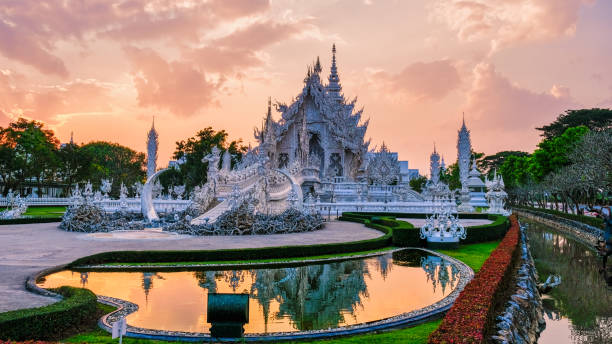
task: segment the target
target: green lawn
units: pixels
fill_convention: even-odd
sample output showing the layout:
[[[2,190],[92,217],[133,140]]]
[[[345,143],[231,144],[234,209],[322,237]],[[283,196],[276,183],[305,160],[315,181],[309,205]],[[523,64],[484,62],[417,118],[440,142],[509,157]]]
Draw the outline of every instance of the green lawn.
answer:
[[[319,341],[326,344],[393,343],[399,342],[410,344],[417,344],[426,343],[429,335],[432,332],[439,326],[441,320],[437,319],[408,328],[380,333],[367,334],[335,339]],[[453,257],[465,263],[477,272],[493,250],[497,247],[499,241],[464,245],[457,250],[440,250],[439,252]],[[69,338],[63,341],[69,343],[116,343],[118,340],[112,340],[110,334],[98,328]],[[126,338],[123,343],[130,344],[159,344],[168,342],[149,340]],[[324,258],[369,253],[376,251],[367,251],[356,253],[300,258],[298,259],[303,259]],[[250,262],[267,262],[263,260],[261,261],[247,261]],[[111,307],[106,306],[109,312]],[[302,342],[290,342],[294,344]]]
[[[470,267],[476,272],[478,272],[485,261],[489,256],[493,250],[497,247],[500,241],[495,241],[491,242],[488,242],[464,245],[461,245],[458,250],[438,250],[438,252],[448,255],[459,260],[463,262]]]
[[[28,208],[24,215],[28,216],[41,217],[61,217],[66,210],[66,206],[54,206],[50,207],[36,206],[28,207]],[[0,211],[7,209],[4,207],[0,207]]]

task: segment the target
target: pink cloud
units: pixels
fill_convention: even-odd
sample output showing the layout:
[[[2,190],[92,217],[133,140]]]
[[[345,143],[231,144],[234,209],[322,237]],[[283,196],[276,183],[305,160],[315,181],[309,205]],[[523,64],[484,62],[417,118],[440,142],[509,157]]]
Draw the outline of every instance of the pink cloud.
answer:
[[[34,88],[29,88],[22,85],[23,76],[10,71],[1,71],[0,76],[0,112],[12,120],[22,116],[52,123],[57,122],[57,116],[63,114],[69,114],[93,112],[102,112],[111,110],[110,104],[109,87],[94,80],[77,80],[59,85],[41,86]]]
[[[257,22],[215,41],[214,44],[225,47],[230,47],[254,50],[259,50],[271,44],[288,38],[314,28],[314,26],[307,20],[296,22],[276,22],[268,20],[268,21]]]
[[[555,38],[574,35],[580,10],[585,5],[592,5],[596,0],[438,0],[431,8],[431,17],[447,24],[450,29],[456,32],[458,37],[464,41],[474,41],[484,39],[490,42],[491,52],[518,42]]]
[[[534,92],[512,83],[505,77],[497,72],[492,64],[480,63],[473,69],[474,79],[471,88],[468,92],[467,101],[464,107],[469,126],[476,131],[481,138],[487,138],[492,151],[496,149],[509,149],[513,147],[524,149],[531,149],[539,140],[538,133],[533,128],[549,123],[566,110],[578,106],[572,98],[568,88],[554,85],[549,92]]]
[[[461,81],[457,70],[449,60],[440,60],[429,62],[418,62],[410,64],[397,74],[391,74],[383,71],[376,73],[373,77],[377,82],[381,82],[385,91],[396,93],[406,93],[419,99],[432,100],[438,100],[443,98],[450,92],[460,86]]]
[[[194,62],[202,70],[209,72],[217,72],[226,75],[236,74],[241,75],[245,68],[255,67],[263,65],[264,61],[258,56],[258,52],[272,44],[295,37],[314,28],[307,21],[287,22],[276,22],[268,20],[266,21],[256,22],[213,41],[204,47],[192,48],[187,47],[183,49],[183,57]]]
[[[216,83],[209,81],[204,73],[194,68],[190,63],[175,61],[169,63],[154,51],[147,48],[125,47],[124,51],[132,64],[132,74],[134,83],[138,93],[138,103],[142,106],[153,106],[159,108],[165,108],[178,115],[188,117],[193,115],[199,110],[208,106],[217,105],[216,94],[224,80],[220,80]]]
[[[63,77],[68,77],[68,71],[62,60],[46,51],[41,44],[31,37],[21,33],[18,28],[12,27],[1,21],[0,22],[0,53],[11,59],[17,60],[23,63],[31,66],[43,73],[50,74],[54,74]]]
[[[77,40],[84,47],[91,38],[109,38],[113,40],[124,41],[170,39],[174,42],[186,41],[197,42],[203,29],[211,29],[225,21],[230,21],[240,17],[252,16],[269,8],[269,0],[194,1],[178,2],[167,0],[148,1],[144,0],[91,0],[85,1],[73,0],[26,1],[14,0],[0,1],[0,53],[7,57],[31,66],[43,73],[67,77],[68,71],[63,61],[55,53],[55,44],[61,41]]]

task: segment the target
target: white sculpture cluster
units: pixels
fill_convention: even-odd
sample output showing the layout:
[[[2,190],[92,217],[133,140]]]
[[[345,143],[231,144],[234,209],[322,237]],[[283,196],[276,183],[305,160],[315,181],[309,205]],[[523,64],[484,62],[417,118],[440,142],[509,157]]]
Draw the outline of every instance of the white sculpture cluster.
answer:
[[[464,227],[459,222],[458,217],[454,216],[452,213],[454,202],[453,198],[434,200],[433,214],[426,217],[425,225],[421,227],[420,232],[421,239],[427,239],[428,242],[445,243],[458,243],[460,239],[466,239],[466,232]]]
[[[488,212],[492,214],[501,214],[506,216],[510,214],[509,210],[504,209],[505,203],[505,199],[509,196],[505,191],[505,187],[503,179],[501,175],[498,175],[496,171],[495,172],[492,180],[486,180],[486,185],[488,190],[486,194],[486,197],[489,203],[489,208]]]
[[[21,218],[27,210],[28,206],[27,199],[21,198],[20,194],[14,195],[12,190],[9,190],[6,198],[7,204],[6,210],[0,211],[0,219],[14,219]]]
[[[440,156],[436,150],[435,144],[434,146],[434,150],[430,157],[430,178],[427,182],[423,191],[423,195],[426,200],[433,201],[443,199],[451,198],[451,192],[447,184],[440,180],[441,167],[440,160]]]
[[[396,184],[399,182],[400,174],[400,168],[397,155],[390,152],[384,142],[383,143],[379,150],[373,154],[367,165],[367,176],[369,184],[382,185],[387,185]]]

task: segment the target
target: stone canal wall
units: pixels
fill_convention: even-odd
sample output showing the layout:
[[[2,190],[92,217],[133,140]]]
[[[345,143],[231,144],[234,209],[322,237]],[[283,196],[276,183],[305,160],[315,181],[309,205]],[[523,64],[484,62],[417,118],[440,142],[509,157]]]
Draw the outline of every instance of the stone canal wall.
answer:
[[[536,343],[540,333],[545,328],[545,321],[543,315],[543,307],[537,285],[538,279],[537,271],[534,264],[529,248],[528,238],[525,232],[525,227],[521,225],[520,234],[520,242],[519,244],[520,256],[516,280],[513,286],[514,292],[508,300],[502,313],[496,317],[496,333],[492,338],[493,343]]]
[[[603,231],[600,229],[580,222],[563,218],[550,214],[531,210],[521,209],[513,209],[513,213],[525,218],[533,220],[555,228],[574,237],[578,240],[586,244],[587,246],[592,247],[596,245],[599,237],[603,237]]]

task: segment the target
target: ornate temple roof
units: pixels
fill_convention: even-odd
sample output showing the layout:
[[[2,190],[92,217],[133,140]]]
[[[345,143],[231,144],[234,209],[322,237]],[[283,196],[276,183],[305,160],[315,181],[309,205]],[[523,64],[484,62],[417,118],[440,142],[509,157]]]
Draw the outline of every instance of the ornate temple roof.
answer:
[[[300,120],[297,115],[303,107],[305,102],[310,99],[325,121],[335,138],[346,148],[356,153],[364,154],[368,149],[369,141],[363,141],[368,127],[369,119],[360,124],[363,112],[363,108],[355,111],[356,99],[347,101],[342,94],[337,70],[335,54],[335,44],[333,48],[332,66],[328,85],[323,85],[320,75],[322,68],[318,57],[313,66],[308,66],[303,89],[289,105],[277,101],[274,105],[276,110],[281,113],[281,119],[277,121],[272,120],[270,110],[261,129],[255,129],[255,138],[262,144],[266,138],[274,137],[277,142],[281,140],[293,124]]]

